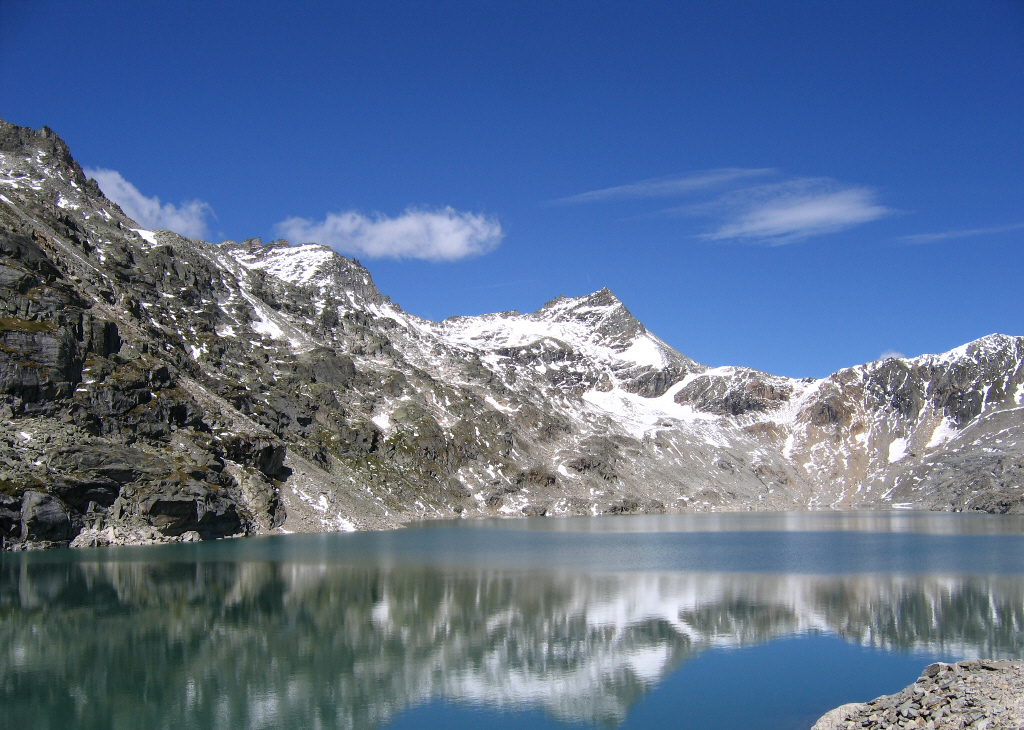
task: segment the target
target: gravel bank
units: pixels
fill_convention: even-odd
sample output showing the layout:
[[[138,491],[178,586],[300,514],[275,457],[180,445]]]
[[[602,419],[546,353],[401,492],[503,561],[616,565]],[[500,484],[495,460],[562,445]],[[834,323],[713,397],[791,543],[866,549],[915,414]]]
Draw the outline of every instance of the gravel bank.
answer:
[[[1024,661],[967,660],[953,664],[937,663],[929,665],[915,683],[895,694],[881,697],[866,703],[855,703],[844,705],[827,713],[813,726],[812,730],[878,729],[905,728],[996,730],[1024,730]]]

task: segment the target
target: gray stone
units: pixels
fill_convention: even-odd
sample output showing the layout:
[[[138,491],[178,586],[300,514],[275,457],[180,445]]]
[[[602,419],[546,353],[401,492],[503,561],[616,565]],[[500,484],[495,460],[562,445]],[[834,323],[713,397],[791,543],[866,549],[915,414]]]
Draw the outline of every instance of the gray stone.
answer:
[[[68,511],[59,500],[45,493],[29,491],[23,495],[21,514],[21,539],[26,540],[57,542],[70,541],[74,536],[74,531]]]

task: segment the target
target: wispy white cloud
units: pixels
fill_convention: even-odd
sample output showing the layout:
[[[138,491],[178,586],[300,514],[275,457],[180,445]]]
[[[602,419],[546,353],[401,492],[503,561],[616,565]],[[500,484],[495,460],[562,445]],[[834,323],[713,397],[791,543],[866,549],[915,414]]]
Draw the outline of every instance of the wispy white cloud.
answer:
[[[341,253],[374,258],[417,259],[449,261],[490,252],[497,247],[504,235],[499,222],[494,218],[479,214],[459,212],[449,206],[435,211],[411,209],[394,218],[378,215],[370,217],[354,211],[328,214],[321,222],[293,216],[278,224],[277,229],[285,238],[297,242],[315,242],[329,246]]]
[[[676,196],[715,188],[741,179],[769,175],[777,171],[770,169],[722,168],[694,173],[690,175],[650,179],[624,185],[586,192],[558,199],[554,203],[582,203],[629,199]]]
[[[872,188],[844,185],[828,178],[803,178],[775,184],[752,187],[733,191],[698,209],[692,208],[688,212],[705,212],[719,218],[718,227],[703,237],[712,240],[743,240],[775,245],[791,243],[813,236],[837,232],[878,219],[895,211],[878,204],[876,192]]]
[[[571,204],[633,199],[678,198],[688,203],[650,213],[645,216],[681,215],[706,217],[713,221],[711,228],[699,236],[707,240],[723,241],[732,240],[778,245],[796,242],[814,236],[837,232],[873,221],[895,212],[879,203],[877,192],[870,187],[845,184],[829,178],[798,178],[758,184],[751,178],[764,177],[782,178],[780,171],[770,168],[721,168],[674,177],[653,179],[587,192],[553,201],[557,203]]]
[[[879,360],[885,360],[891,358],[906,359],[906,356],[901,352],[894,350],[889,349],[882,352],[879,357]]]
[[[1024,223],[1010,225],[971,229],[952,230],[937,233],[917,234],[903,236],[900,240],[912,244],[921,244],[953,239],[998,234],[1020,230],[1024,230]]]
[[[126,215],[147,229],[168,229],[187,237],[204,238],[208,235],[207,216],[213,216],[213,210],[208,203],[198,200],[184,202],[177,206],[170,203],[162,203],[157,196],[147,197],[140,192],[137,187],[128,181],[117,171],[101,168],[85,169],[86,175],[95,179],[106,196],[119,205]]]

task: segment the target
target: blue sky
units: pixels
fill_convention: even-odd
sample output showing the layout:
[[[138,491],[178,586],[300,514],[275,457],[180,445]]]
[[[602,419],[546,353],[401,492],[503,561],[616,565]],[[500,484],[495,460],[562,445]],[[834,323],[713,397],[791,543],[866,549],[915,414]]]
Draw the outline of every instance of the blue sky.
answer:
[[[155,222],[216,241],[249,237],[319,238],[367,264],[380,289],[409,311],[428,318],[509,310],[531,311],[557,295],[576,296],[607,286],[656,334],[684,353],[709,365],[741,364],[789,376],[817,376],[894,351],[911,355],[945,350],[993,331],[1024,336],[1024,133],[1024,4],[1017,2],[523,2],[209,3],[0,0],[0,117],[19,125],[54,128],[107,190]]]

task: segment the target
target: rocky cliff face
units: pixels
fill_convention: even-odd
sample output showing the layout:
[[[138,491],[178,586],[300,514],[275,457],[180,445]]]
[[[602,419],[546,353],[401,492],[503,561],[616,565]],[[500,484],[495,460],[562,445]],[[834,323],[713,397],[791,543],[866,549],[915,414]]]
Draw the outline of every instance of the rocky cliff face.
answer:
[[[417,518],[491,514],[544,515],[725,509],[870,508],[899,505],[948,510],[1024,511],[1024,338],[992,335],[942,355],[886,360],[843,370],[821,380],[792,380],[741,368],[708,368],[673,350],[645,329],[610,291],[553,300],[532,314],[511,312],[430,322],[408,314],[377,291],[366,268],[321,246],[225,242],[218,245],[139,227],[86,178],[62,141],[46,128],[35,131],[0,122],[0,535],[8,548],[34,544],[95,544],[198,539],[273,530],[312,531],[387,528]]]

